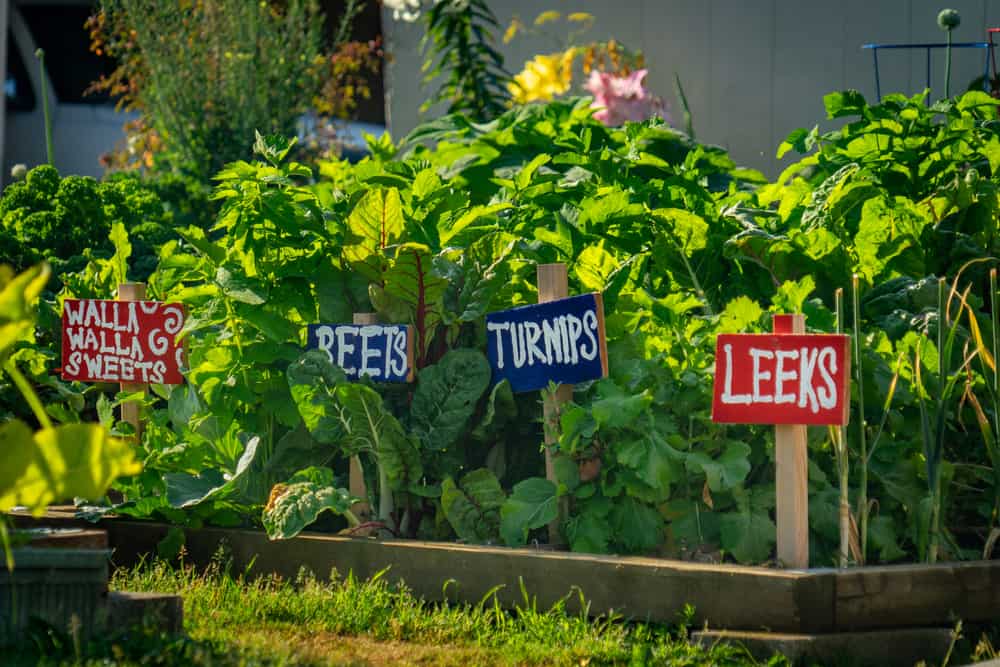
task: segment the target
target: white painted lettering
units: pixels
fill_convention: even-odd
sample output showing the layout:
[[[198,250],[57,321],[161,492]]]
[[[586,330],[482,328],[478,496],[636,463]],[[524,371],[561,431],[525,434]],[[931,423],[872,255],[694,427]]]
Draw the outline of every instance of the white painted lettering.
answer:
[[[726,358],[726,368],[724,376],[724,389],[721,399],[723,403],[730,404],[751,404],[751,394],[733,394],[732,386],[733,382],[732,344],[725,344],[723,347],[723,352]]]
[[[500,331],[509,331],[511,323],[507,322],[496,323],[498,322],[488,322],[487,325],[488,332],[496,332],[497,354],[497,366],[500,370],[504,368],[503,341]]]
[[[768,350],[754,348],[750,348],[749,352],[752,358],[752,399],[754,403],[770,403],[774,401],[774,397],[769,394],[761,394],[761,382],[770,380],[772,376],[770,372],[761,370],[760,363],[760,359],[774,359],[774,353]]]
[[[825,346],[819,353],[818,366],[823,383],[826,387],[819,387],[816,392],[820,405],[825,409],[834,409],[837,405],[837,397],[835,384],[833,376],[837,371],[837,367],[836,356],[834,348],[830,346]]]
[[[361,367],[359,371],[359,377],[367,375],[374,378],[381,377],[381,372],[378,366],[369,367],[369,360],[376,359],[381,356],[380,350],[375,347],[369,347],[371,339],[379,335],[383,329],[377,325],[367,325],[360,328],[361,344]]]
[[[808,407],[814,414],[818,412],[819,407],[815,390],[813,384],[813,378],[816,368],[818,354],[818,350],[801,347],[799,382],[799,395],[797,404],[799,408],[803,408]]]
[[[793,360],[798,359],[799,353],[797,350],[777,350],[775,353],[776,357],[775,376],[775,387],[774,400],[775,404],[794,403],[797,396],[793,393],[784,393],[783,388],[786,381],[794,382],[798,378],[798,373],[793,370],[788,371],[784,370],[784,364],[786,360]]]
[[[583,316],[583,332],[589,340],[591,344],[589,351],[585,347],[581,347],[579,354],[587,361],[592,361],[597,358],[599,351],[597,336],[598,322],[596,312],[592,310],[587,310]]]

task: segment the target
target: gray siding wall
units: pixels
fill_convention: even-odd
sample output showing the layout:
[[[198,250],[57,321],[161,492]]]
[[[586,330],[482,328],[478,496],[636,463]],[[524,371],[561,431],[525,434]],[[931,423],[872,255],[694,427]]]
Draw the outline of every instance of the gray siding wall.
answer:
[[[667,99],[674,124],[682,125],[682,114],[674,93],[674,72],[679,75],[691,108],[697,139],[727,147],[738,162],[775,176],[791,155],[778,162],[775,149],[791,130],[824,122],[822,95],[833,90],[856,87],[870,100],[876,99],[871,52],[860,48],[866,42],[941,42],[946,38],[935,22],[938,11],[945,5],[960,11],[963,23],[955,32],[955,41],[986,41],[985,27],[1000,26],[1000,0],[542,0],[494,0],[491,5],[504,27],[515,14],[530,23],[541,10],[588,11],[598,19],[585,40],[616,38],[631,48],[643,50],[647,60],[649,88]],[[392,59],[387,72],[387,106],[392,136],[401,137],[419,122],[418,108],[430,91],[421,85],[419,44],[423,25],[395,22],[388,11],[384,17],[384,30]],[[882,92],[918,93],[925,87],[926,65],[923,51],[882,51],[880,57]],[[509,69],[515,72],[534,54],[554,51],[561,46],[555,39],[519,38],[507,46],[501,45]],[[957,50],[953,62],[952,91],[962,89],[983,70],[983,50]],[[936,99],[943,91],[944,51],[932,54],[932,93]]]

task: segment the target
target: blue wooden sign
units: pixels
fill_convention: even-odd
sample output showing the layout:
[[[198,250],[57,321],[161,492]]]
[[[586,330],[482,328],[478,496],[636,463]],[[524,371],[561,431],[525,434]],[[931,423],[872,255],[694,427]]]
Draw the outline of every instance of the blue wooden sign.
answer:
[[[487,337],[488,355],[493,371],[493,382],[499,382],[506,378],[515,392],[533,391],[547,387],[550,381],[560,384],[573,384],[606,377],[608,368],[602,295],[593,293],[487,314]]]
[[[348,377],[353,379],[366,376],[378,382],[411,382],[414,376],[412,327],[403,325],[310,324],[308,328],[307,349],[319,349],[325,351],[333,364],[342,368]]]

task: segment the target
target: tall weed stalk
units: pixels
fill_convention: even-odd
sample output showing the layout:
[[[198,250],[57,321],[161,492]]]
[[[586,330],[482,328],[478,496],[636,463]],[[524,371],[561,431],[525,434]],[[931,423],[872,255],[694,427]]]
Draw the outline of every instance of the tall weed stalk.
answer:
[[[840,537],[838,563],[840,567],[845,568],[849,565],[850,547],[850,522],[851,524],[849,489],[849,459],[845,424],[835,427],[831,427],[831,434],[838,472],[840,501],[839,506],[839,533]],[[838,288],[835,293],[836,325],[837,334],[842,334],[844,330],[843,295],[843,288]]]
[[[868,493],[868,473],[869,459],[866,427],[864,381],[861,348],[859,276],[855,273],[852,277],[852,331],[855,379],[858,395],[859,462],[860,460],[858,502],[860,556],[858,561],[862,564],[866,563],[869,512]]]
[[[947,429],[947,418],[952,398],[969,365],[978,354],[978,349],[968,353],[964,350],[961,362],[957,368],[950,370],[951,363],[955,350],[960,319],[971,285],[960,295],[957,290],[960,271],[949,293],[945,277],[938,280],[937,334],[937,368],[932,387],[935,394],[933,398],[925,385],[923,375],[921,353],[922,346],[918,345],[915,353],[914,376],[921,419],[921,433],[928,490],[927,500],[929,505],[925,527],[921,530],[926,533],[925,547],[922,554],[929,563],[937,562],[939,550],[942,501],[942,476],[944,445]],[[957,316],[953,320],[950,315],[951,300],[957,295],[961,303]]]

